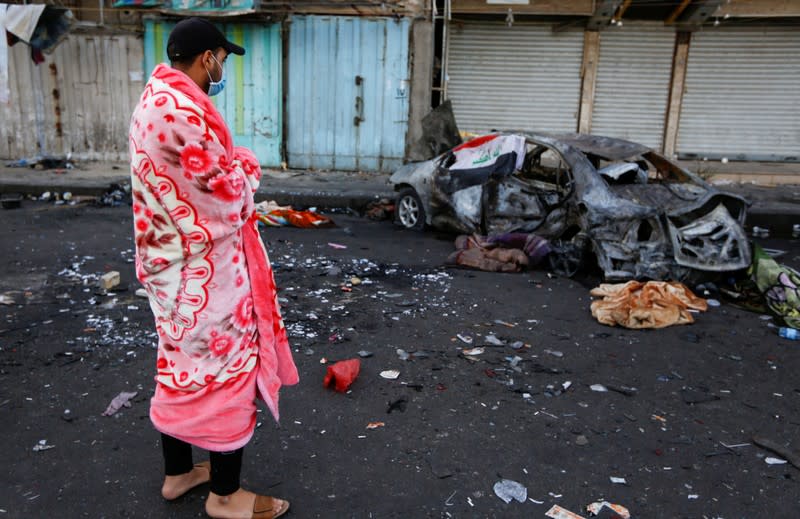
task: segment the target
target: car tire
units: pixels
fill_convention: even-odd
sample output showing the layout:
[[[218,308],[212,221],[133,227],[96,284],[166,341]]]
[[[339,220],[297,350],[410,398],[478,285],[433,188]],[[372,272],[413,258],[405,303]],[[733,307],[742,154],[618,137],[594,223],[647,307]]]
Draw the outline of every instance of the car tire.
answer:
[[[551,240],[552,251],[548,257],[550,269],[559,275],[569,278],[574,277],[581,269],[586,267],[588,243],[588,241],[583,233],[578,233],[570,239],[559,239]]]
[[[396,224],[406,229],[418,231],[424,230],[426,223],[426,216],[424,207],[420,198],[416,191],[410,187],[405,187],[399,191],[396,199],[395,210],[395,220]]]

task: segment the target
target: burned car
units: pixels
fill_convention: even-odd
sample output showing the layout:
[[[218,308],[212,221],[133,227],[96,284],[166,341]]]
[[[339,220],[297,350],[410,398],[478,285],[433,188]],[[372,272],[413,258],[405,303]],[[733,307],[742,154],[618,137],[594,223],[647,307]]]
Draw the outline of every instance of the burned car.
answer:
[[[389,178],[397,193],[395,221],[403,227],[422,230],[426,225],[459,233],[492,235],[510,232],[532,232],[552,241],[554,267],[570,276],[589,261],[592,252],[606,280],[651,279],[695,280],[710,273],[723,273],[747,268],[752,260],[750,246],[743,228],[748,203],[743,198],[719,191],[699,177],[646,146],[618,139],[582,134],[497,134],[478,137],[428,161],[404,165]]]

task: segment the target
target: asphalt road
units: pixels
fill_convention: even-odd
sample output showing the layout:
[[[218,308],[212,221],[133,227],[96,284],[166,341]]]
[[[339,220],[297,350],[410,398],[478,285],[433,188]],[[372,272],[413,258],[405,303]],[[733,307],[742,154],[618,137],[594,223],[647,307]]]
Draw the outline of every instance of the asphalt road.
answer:
[[[775,455],[749,443],[755,433],[798,449],[800,343],[779,338],[768,320],[725,304],[696,316],[696,324],[653,331],[634,331],[600,325],[590,316],[588,291],[597,279],[568,280],[537,271],[519,274],[496,274],[441,268],[452,247],[451,237],[400,231],[391,225],[336,213],[337,229],[270,229],[262,232],[270,251],[302,382],[282,392],[280,426],[263,410],[255,436],[245,451],[244,486],[291,500],[290,518],[542,517],[554,503],[584,515],[586,504],[603,499],[626,506],[636,518],[686,517],[771,518],[795,516],[800,472],[789,464],[769,465],[764,458]],[[135,296],[130,208],[69,207],[26,202],[24,208],[0,212],[0,294],[4,294],[0,325],[0,517],[203,517],[204,487],[171,504],[160,499],[162,464],[158,438],[148,419],[148,401],[153,389],[155,337],[147,301]],[[327,362],[357,357],[361,351],[372,355],[361,359],[361,374],[346,395],[322,387]],[[527,501],[504,503],[492,489],[501,478],[515,481],[527,488]],[[95,278],[110,270],[120,270],[123,284],[109,296],[97,292]],[[122,391],[137,391],[131,406],[110,417],[100,416],[112,398]],[[781,260],[799,266],[799,241],[773,240],[766,245],[788,251]],[[481,346],[484,353],[467,358],[462,350]],[[618,391],[592,392],[593,383],[614,387]],[[380,377],[383,370],[399,370],[396,381]],[[362,284],[345,286],[356,275]],[[457,334],[474,339],[466,345]]]

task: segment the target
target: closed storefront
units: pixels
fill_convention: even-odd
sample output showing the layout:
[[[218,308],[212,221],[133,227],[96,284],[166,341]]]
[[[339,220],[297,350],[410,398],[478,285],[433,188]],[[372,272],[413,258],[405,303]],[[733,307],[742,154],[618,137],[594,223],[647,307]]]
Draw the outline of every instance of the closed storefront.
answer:
[[[225,91],[212,98],[230,127],[236,146],[246,146],[253,151],[261,164],[268,166],[279,166],[281,162],[282,118],[282,58],[280,24],[261,25],[241,23],[235,24],[219,24],[229,40],[245,48],[247,53],[243,56],[233,56],[226,61],[225,70],[227,81]],[[168,62],[166,54],[166,42],[174,23],[150,20],[145,22],[145,82],[157,63]]]
[[[675,40],[674,30],[654,25],[626,25],[622,28],[612,27],[600,33],[600,50],[590,133],[632,140],[658,149],[662,147],[665,120],[669,94],[672,62]]]
[[[692,33],[678,135],[678,155],[687,158],[703,157],[714,158],[725,157],[742,160],[783,160],[793,157],[796,161],[800,150],[800,31],[795,27],[765,27],[761,28],[710,28]]]
[[[461,131],[484,132],[494,129],[534,130],[560,132],[576,132],[580,97],[582,52],[584,32],[580,29],[554,33],[550,24],[515,23],[510,27],[501,22],[454,21],[449,24],[449,40],[447,60],[447,98],[452,101],[457,123]]]
[[[409,101],[409,19],[343,17],[339,16],[294,16],[289,23],[287,118],[287,157],[290,168],[301,168],[377,171],[390,171],[402,164],[408,125]]]
[[[17,159],[71,153],[75,160],[126,160],[128,153],[128,130],[131,114],[142,91],[142,40],[139,35],[98,33],[71,33],[37,66],[31,59],[31,48],[20,42],[9,49],[8,75],[10,95],[9,104],[0,104],[0,157]]]

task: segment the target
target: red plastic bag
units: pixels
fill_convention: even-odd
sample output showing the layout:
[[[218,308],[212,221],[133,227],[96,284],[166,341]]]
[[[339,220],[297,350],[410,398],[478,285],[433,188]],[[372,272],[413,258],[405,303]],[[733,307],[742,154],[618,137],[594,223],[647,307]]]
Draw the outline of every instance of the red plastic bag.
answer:
[[[348,360],[340,361],[328,367],[324,380],[324,386],[328,387],[333,383],[335,391],[342,392],[346,392],[349,387],[358,376],[360,369],[360,359],[350,359]]]

